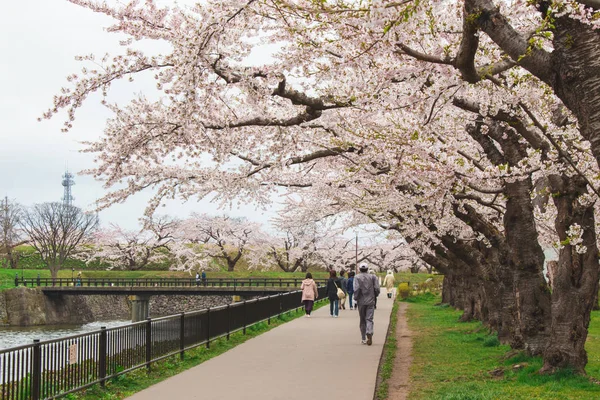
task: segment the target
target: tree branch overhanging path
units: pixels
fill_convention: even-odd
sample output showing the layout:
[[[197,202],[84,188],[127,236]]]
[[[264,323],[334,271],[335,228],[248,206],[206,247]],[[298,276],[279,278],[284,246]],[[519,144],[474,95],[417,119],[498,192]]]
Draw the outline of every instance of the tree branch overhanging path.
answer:
[[[355,7],[343,2],[250,1],[226,3],[211,0],[190,10],[175,6],[164,10],[152,2],[115,6],[71,0],[75,4],[109,15],[116,23],[109,29],[132,37],[125,54],[102,59],[103,70],[85,70],[68,78],[70,82],[44,117],[66,110],[65,130],[71,128],[76,111],[94,91],[108,97],[112,82],[152,71],[160,101],[151,101],[141,95],[123,107],[108,106],[113,113],[100,140],[88,144],[87,151],[96,155],[97,167],[87,172],[106,182],[111,191],[101,200],[103,206],[117,203],[144,189],[155,193],[146,212],[148,218],[165,198],[191,199],[211,196],[224,205],[241,198],[264,205],[284,186],[290,204],[302,204],[301,210],[288,209],[288,220],[317,221],[333,215],[347,215],[352,224],[372,222],[404,239],[417,256],[445,274],[444,301],[464,310],[463,320],[479,318],[514,348],[545,357],[544,373],[568,367],[583,374],[587,360],[584,347],[591,308],[591,294],[599,288],[595,217],[600,179],[600,36],[597,1],[543,1],[506,3],[489,0],[391,2]],[[559,248],[560,282],[550,291],[543,277],[544,248]],[[268,43],[282,46],[271,60],[250,68],[243,63],[256,46]],[[135,48],[134,39],[165,40],[173,46],[169,54],[147,55]],[[236,258],[213,237],[214,245],[230,265]],[[81,60],[89,64],[94,58],[88,55]],[[300,245],[305,254],[312,246]]]

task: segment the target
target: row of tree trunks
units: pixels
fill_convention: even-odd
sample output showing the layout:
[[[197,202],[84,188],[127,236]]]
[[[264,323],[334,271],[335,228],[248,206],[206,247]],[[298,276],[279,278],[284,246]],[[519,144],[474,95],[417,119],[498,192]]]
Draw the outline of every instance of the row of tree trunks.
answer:
[[[586,191],[586,183],[575,177],[555,176],[551,178],[552,199],[558,211],[555,223],[562,245],[558,261],[551,266],[552,291],[543,276],[543,253],[539,244],[533,220],[524,221],[522,215],[532,215],[529,182],[525,182],[512,189],[513,196],[509,199],[505,220],[506,248],[501,245],[489,247],[458,241],[442,241],[446,247],[446,263],[442,301],[462,311],[461,321],[480,320],[497,333],[501,342],[510,344],[512,348],[525,350],[529,355],[543,355],[544,361],[542,372],[554,372],[560,368],[570,368],[584,374],[587,356],[584,348],[592,309],[597,305],[598,283],[600,276],[598,249],[596,244],[595,223],[593,204],[582,204],[578,197]],[[581,234],[568,232],[577,226],[581,228]]]

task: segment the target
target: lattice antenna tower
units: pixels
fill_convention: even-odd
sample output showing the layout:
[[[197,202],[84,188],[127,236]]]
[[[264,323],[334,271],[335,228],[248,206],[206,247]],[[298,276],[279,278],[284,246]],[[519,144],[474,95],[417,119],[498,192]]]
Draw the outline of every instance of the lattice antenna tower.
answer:
[[[72,206],[74,198],[72,195],[71,186],[75,185],[74,176],[67,170],[63,176],[62,185],[64,188],[64,194],[62,200],[64,205]]]

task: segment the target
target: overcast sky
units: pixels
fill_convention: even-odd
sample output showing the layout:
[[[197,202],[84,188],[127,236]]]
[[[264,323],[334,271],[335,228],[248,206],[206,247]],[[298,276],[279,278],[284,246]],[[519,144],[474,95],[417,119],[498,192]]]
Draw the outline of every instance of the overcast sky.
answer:
[[[0,116],[2,123],[0,130],[0,194],[28,206],[37,203],[62,200],[61,177],[67,167],[75,173],[92,166],[92,155],[80,153],[81,141],[98,139],[102,133],[105,120],[111,115],[92,98],[78,114],[73,130],[66,134],[60,132],[65,114],[38,123],[37,118],[52,105],[52,98],[66,83],[66,75],[80,71],[81,64],[74,60],[74,56],[93,53],[101,57],[105,52],[119,54],[118,36],[106,32],[102,29],[110,24],[110,19],[62,0],[20,0],[3,2],[0,29]],[[250,206],[228,210],[218,210],[216,206],[208,202],[190,202],[183,204],[178,201],[170,203],[159,212],[182,217],[188,215],[191,211],[244,216],[252,220],[266,223],[275,213],[275,207],[265,213]],[[149,196],[140,194],[101,213],[102,224],[115,223],[131,229],[135,229]],[[73,190],[74,204],[87,209],[92,207],[95,200],[105,192],[101,184],[90,177],[76,175]],[[123,104],[133,92],[144,91],[144,85],[153,83],[140,81],[134,87],[116,88],[116,93],[110,99]]]

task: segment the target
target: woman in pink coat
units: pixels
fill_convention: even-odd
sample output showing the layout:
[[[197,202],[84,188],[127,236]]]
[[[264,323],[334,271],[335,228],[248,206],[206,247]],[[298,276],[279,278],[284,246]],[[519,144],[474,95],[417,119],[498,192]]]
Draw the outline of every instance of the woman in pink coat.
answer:
[[[302,295],[302,301],[304,305],[305,309],[306,317],[310,317],[311,312],[313,308],[314,302],[318,297],[318,293],[317,286],[315,282],[312,278],[311,272],[306,274],[306,279],[303,280],[301,285]]]

